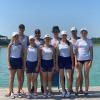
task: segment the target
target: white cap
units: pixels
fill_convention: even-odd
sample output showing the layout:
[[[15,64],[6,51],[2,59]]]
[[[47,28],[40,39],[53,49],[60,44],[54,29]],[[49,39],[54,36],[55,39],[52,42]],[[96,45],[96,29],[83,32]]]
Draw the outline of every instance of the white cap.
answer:
[[[30,37],[29,35],[29,40],[32,39],[34,39],[34,36],[32,34]]]
[[[61,34],[62,35],[67,35],[67,32],[66,31],[62,31]]]
[[[47,33],[44,37],[44,39],[46,38],[50,38],[52,37],[48,34]]]
[[[80,32],[84,31],[88,32],[86,28],[82,28],[81,27]]]
[[[13,32],[12,35],[13,37],[19,34],[17,33],[19,32]]]
[[[72,32],[73,31],[77,31],[77,28],[75,26],[71,28],[70,31]]]

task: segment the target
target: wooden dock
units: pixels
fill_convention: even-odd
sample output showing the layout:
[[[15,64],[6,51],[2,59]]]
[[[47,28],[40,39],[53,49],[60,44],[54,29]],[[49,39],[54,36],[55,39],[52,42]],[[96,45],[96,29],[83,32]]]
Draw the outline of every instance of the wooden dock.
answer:
[[[60,94],[57,89],[52,90],[54,91],[54,96],[51,98],[47,98],[45,99],[52,100],[100,100],[100,86],[96,86],[98,87],[90,87],[89,94],[86,98],[84,95],[79,95],[81,96],[77,97],[74,95],[71,96],[71,98],[61,98]],[[11,98],[7,97],[5,97],[6,92],[7,94],[7,89],[5,88],[0,88],[0,100],[11,100]],[[44,98],[43,98],[41,93],[39,93],[39,95],[37,99],[40,100],[44,100]],[[24,97],[22,98],[16,98],[13,100],[28,100]],[[26,93],[27,91],[26,87],[25,89],[24,89]],[[37,100],[35,99],[30,99],[33,100]],[[15,91],[17,90],[15,89],[14,89]],[[40,89],[37,90],[40,91]]]

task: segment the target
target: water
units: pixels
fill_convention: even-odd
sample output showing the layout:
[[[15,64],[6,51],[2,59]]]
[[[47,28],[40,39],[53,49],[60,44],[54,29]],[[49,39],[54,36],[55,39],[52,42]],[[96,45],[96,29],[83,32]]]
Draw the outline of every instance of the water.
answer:
[[[90,85],[93,86],[100,86],[100,53],[99,55],[100,50],[100,46],[94,46],[94,59],[92,67],[90,71]],[[7,66],[7,48],[0,48],[0,87],[8,87],[9,77],[9,72]],[[40,87],[40,78],[38,78],[38,87]],[[15,79],[14,86],[17,86],[17,79]],[[24,85],[26,88],[26,77],[25,79]],[[74,76],[74,86],[75,84],[75,74]]]

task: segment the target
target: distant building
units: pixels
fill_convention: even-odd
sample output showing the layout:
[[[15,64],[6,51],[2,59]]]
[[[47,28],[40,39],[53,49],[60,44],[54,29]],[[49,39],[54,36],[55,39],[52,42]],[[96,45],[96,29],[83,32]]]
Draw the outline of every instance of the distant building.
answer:
[[[10,40],[10,38],[9,40],[7,36],[0,35],[0,46],[3,46],[1,45],[5,46],[9,44]]]
[[[8,40],[8,37],[6,36],[0,35],[0,40]]]

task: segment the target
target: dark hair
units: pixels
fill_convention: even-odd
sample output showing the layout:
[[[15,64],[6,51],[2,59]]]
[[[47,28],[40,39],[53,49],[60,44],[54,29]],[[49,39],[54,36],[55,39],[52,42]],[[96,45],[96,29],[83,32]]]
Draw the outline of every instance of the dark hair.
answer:
[[[60,31],[59,26],[53,26],[52,31],[52,33],[60,33]]]
[[[35,35],[37,33],[41,33],[40,29],[35,29]]]
[[[66,43],[67,43],[69,47],[71,43],[66,39]]]
[[[25,25],[24,24],[20,24],[19,27],[19,29],[25,29]]]

